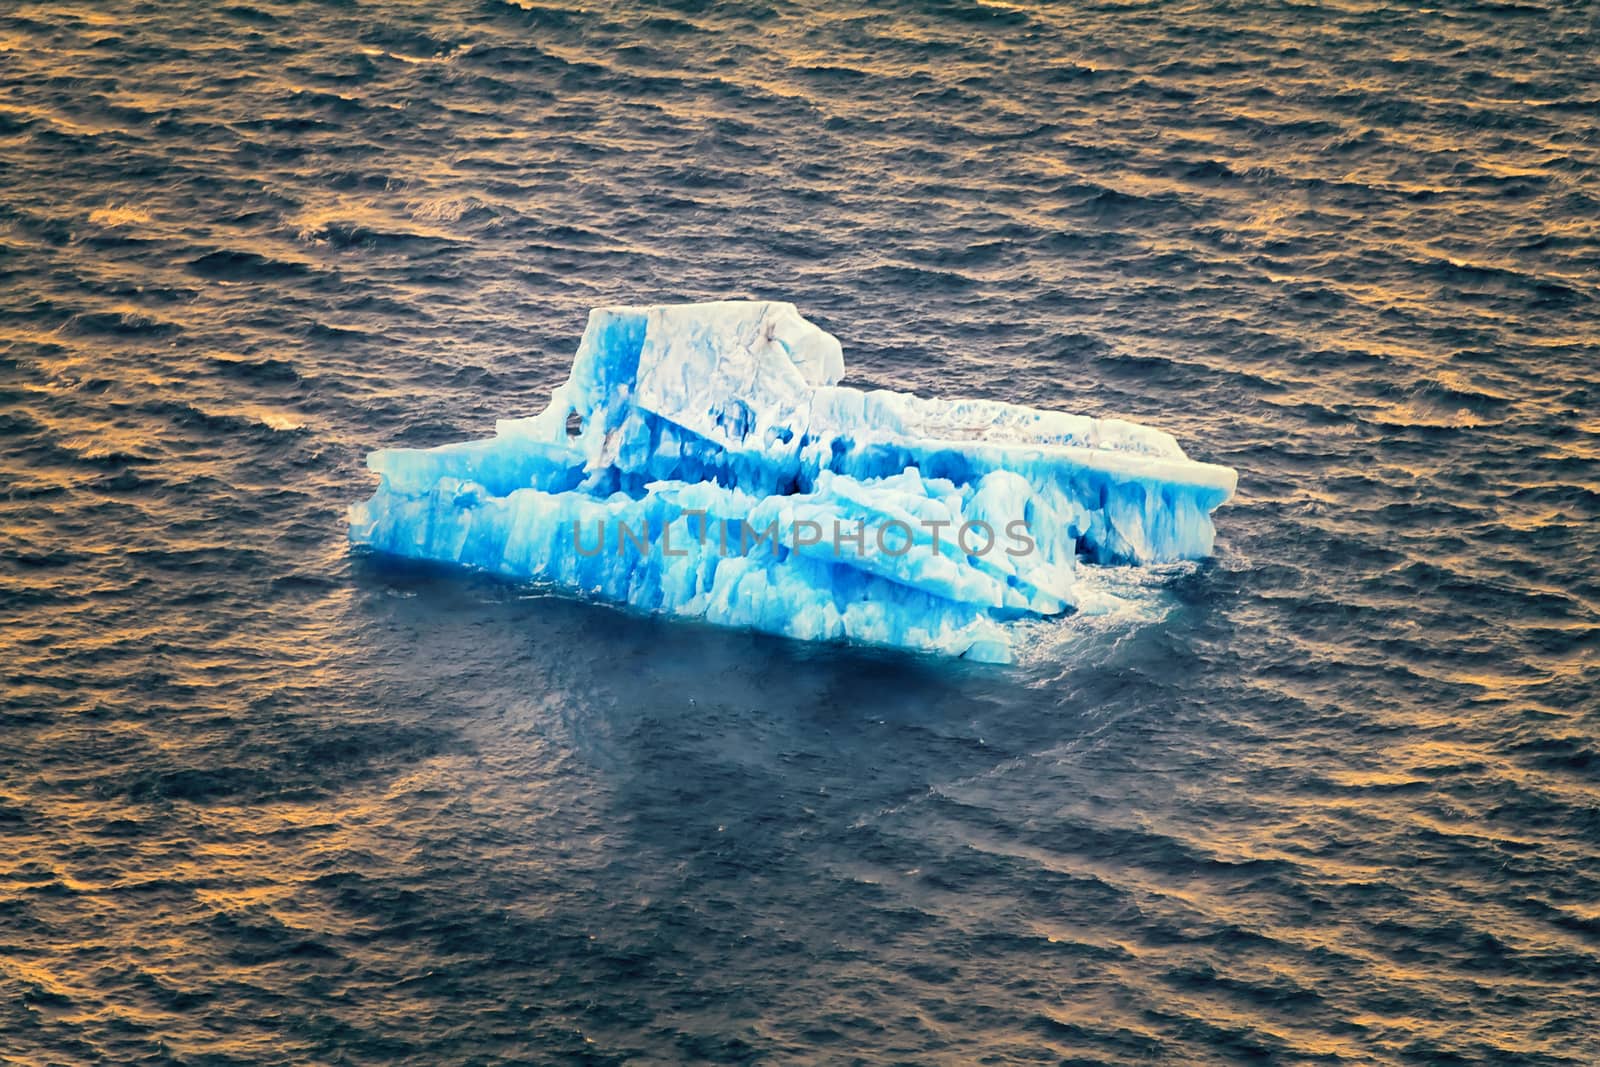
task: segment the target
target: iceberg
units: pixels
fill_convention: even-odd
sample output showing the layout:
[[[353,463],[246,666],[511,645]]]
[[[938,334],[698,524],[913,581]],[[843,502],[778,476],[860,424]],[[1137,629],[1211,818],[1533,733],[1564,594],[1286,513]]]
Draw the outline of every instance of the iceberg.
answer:
[[[1211,513],[1234,494],[1236,471],[1190,460],[1171,435],[1140,425],[979,399],[939,400],[839,385],[845,366],[840,342],[784,302],[729,301],[681,305],[593,309],[568,378],[538,416],[498,421],[493,438],[426,449],[392,448],[371,452],[366,465],[381,476],[375,494],[349,511],[349,539],[381,553],[467,566],[638,609],[816,641],[849,641],[1006,663],[1012,658],[1020,621],[1104,608],[1104,594],[1079,589],[1081,568],[1115,564],[1149,565],[1208,556],[1215,540]]]

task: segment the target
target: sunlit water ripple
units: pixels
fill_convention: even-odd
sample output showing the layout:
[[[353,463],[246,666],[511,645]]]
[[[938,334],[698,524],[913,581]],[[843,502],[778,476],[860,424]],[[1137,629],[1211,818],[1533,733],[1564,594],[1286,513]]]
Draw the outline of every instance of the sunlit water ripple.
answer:
[[[911,7],[627,5],[108,2],[0,7],[0,826],[0,1058],[19,1062],[354,1063],[716,1061],[1592,1064],[1600,1060],[1600,476],[1600,45],[1590,4],[1458,4],[1407,12],[1357,4],[1016,6],[948,0]],[[515,586],[349,554],[342,508],[370,491],[365,451],[486,435],[495,417],[531,413],[564,375],[589,305],[727,296],[787,298],[843,339],[856,385],[991,397],[1152,422],[1242,477],[1213,561],[1150,584],[1139,619],[1041,626],[1022,665],[1001,669],[804,646],[563,602]]]

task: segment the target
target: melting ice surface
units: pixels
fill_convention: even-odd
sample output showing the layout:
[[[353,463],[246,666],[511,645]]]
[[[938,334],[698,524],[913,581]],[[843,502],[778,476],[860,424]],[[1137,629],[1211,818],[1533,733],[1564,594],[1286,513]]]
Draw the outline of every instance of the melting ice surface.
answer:
[[[470,566],[641,609],[813,640],[844,640],[1007,662],[1018,620],[1115,608],[1101,583],[1079,581],[1085,567],[1116,563],[1145,565],[1207,556],[1215,538],[1210,513],[1231,496],[1237,480],[1233,469],[1190,461],[1170,435],[1147,427],[984,400],[939,400],[838,386],[845,366],[839,342],[781,301],[593,309],[568,379],[539,416],[498,421],[494,438],[427,449],[383,449],[367,457],[382,479],[374,496],[350,510],[350,540],[382,552]]]

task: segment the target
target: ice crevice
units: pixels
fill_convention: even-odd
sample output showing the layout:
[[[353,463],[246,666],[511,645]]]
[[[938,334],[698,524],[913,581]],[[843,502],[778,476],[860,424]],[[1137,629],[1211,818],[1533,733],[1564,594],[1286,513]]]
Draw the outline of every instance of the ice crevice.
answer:
[[[1233,469],[1189,460],[1172,436],[1150,427],[980,399],[942,400],[839,386],[845,364],[839,342],[785,302],[733,302],[593,309],[568,378],[540,415],[498,421],[494,438],[425,449],[383,449],[369,454],[367,466],[381,475],[375,495],[349,509],[350,540],[384,553],[467,566],[645,610],[813,640],[860,642],[1002,662],[1010,659],[1016,621],[1106,607],[1104,595],[1077,596],[1080,568],[1110,564],[1147,565],[1208,556],[1215,540],[1211,515],[1236,489]]]

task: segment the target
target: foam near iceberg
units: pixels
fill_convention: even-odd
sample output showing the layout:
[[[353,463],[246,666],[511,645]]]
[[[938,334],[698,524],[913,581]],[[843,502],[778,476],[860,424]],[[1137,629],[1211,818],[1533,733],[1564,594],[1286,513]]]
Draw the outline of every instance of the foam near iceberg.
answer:
[[[1010,658],[1016,621],[1104,607],[1104,595],[1079,596],[1078,568],[1100,564],[1150,564],[1205,557],[1214,545],[1211,512],[1233,494],[1234,470],[1189,460],[1171,435],[1143,426],[985,400],[940,400],[839,386],[845,366],[839,342],[781,301],[593,309],[568,378],[537,417],[499,421],[494,438],[427,449],[384,449],[368,455],[368,466],[382,476],[375,495],[350,509],[350,539],[384,553],[469,566],[643,609],[811,640],[846,640],[1003,662]]]

